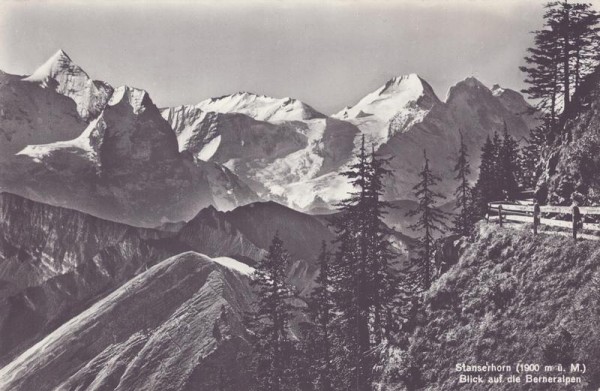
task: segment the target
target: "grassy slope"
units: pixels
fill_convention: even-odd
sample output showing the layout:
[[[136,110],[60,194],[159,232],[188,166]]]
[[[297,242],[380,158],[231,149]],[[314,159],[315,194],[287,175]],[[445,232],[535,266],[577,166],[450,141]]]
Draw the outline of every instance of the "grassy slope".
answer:
[[[483,364],[487,362],[498,364],[535,363],[544,364],[544,348],[563,328],[573,336],[574,357],[577,361],[586,363],[591,370],[583,377],[589,384],[583,389],[598,388],[600,345],[598,335],[599,324],[597,291],[591,277],[598,272],[600,260],[600,243],[589,241],[574,242],[566,237],[540,235],[536,237],[529,233],[483,224],[475,240],[467,246],[458,263],[435,283],[425,297],[426,317],[411,339],[408,353],[400,353],[395,362],[401,361],[397,368],[406,367],[408,362],[419,369],[426,388],[435,390],[472,389],[489,389],[480,385],[457,385],[458,376],[454,369],[456,363]],[[538,388],[503,386],[492,389],[555,389],[548,385]]]

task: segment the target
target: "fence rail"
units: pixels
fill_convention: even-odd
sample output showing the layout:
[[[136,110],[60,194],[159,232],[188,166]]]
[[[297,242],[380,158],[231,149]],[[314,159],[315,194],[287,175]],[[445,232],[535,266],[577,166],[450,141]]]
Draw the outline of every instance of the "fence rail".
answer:
[[[494,202],[488,204],[489,207],[496,210],[501,204],[504,211],[517,211],[528,212],[533,214],[533,205],[523,205]],[[572,207],[566,206],[540,206],[541,213],[545,213],[566,214],[570,215],[572,212]],[[581,215],[589,215],[600,216],[600,207],[594,206],[589,207],[579,207]]]
[[[586,222],[586,217],[590,220],[595,216],[600,216],[600,207],[596,206],[580,207],[578,208],[581,215],[581,219],[578,225],[573,223],[573,208],[566,206],[540,206],[540,212],[538,219],[534,219],[534,205],[529,205],[515,204],[500,202],[493,202],[488,204],[488,219],[499,221],[501,225],[505,221],[519,224],[532,223],[536,233],[538,225],[543,225],[553,227],[572,228],[574,237],[576,237],[579,231],[584,230],[600,232],[600,223],[596,223],[600,218]]]

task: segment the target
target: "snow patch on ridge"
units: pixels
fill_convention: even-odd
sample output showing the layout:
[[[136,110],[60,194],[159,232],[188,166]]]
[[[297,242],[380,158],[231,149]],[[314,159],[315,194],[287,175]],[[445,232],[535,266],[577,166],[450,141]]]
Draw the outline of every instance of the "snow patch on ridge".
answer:
[[[81,156],[97,164],[98,164],[98,153],[97,149],[101,141],[102,135],[107,126],[104,120],[101,116],[91,122],[81,135],[72,140],[63,141],[47,144],[29,145],[15,155],[27,156],[31,157],[35,162],[39,163],[45,158],[60,150],[69,150],[77,153]]]
[[[243,275],[249,276],[256,272],[254,268],[236,260],[232,258],[226,257],[216,257],[211,260],[225,267],[236,271]]]
[[[206,144],[204,146],[201,151],[197,154],[197,156],[200,160],[207,161],[216,153],[219,146],[221,142],[221,135],[218,135],[212,139]]]

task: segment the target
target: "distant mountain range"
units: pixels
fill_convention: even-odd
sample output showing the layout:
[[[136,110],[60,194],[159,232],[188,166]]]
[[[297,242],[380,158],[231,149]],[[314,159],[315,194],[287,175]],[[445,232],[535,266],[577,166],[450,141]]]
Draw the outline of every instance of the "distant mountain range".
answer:
[[[414,74],[394,78],[353,105],[331,116],[320,113],[307,104],[291,98],[279,99],[243,92],[205,100],[195,105],[158,109],[146,91],[126,86],[114,88],[107,83],[92,79],[61,49],[28,77],[0,74],[0,189],[52,204],[69,206],[97,216],[138,226],[155,227],[165,223],[191,220],[201,208],[211,205],[224,211],[258,200],[273,200],[303,211],[328,211],[352,189],[341,174],[352,160],[361,137],[365,136],[371,148],[384,155],[393,156],[391,167],[394,171],[387,181],[386,199],[394,201],[412,199],[412,187],[422,163],[423,149],[427,150],[433,167],[442,177],[441,191],[448,194],[455,186],[452,169],[461,131],[467,143],[473,168],[478,166],[480,147],[487,136],[507,125],[510,133],[520,140],[527,136],[529,128],[536,125],[531,108],[518,92],[496,86],[491,90],[473,78],[469,78],[452,87],[445,102],[440,100],[426,81]]]

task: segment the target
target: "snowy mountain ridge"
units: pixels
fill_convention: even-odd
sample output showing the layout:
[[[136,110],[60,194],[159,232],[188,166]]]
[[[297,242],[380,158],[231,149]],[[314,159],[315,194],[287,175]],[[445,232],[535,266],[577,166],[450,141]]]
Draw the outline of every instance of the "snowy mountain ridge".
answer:
[[[204,111],[222,113],[238,113],[245,114],[257,120],[274,122],[279,121],[283,121],[306,120],[326,117],[310,106],[298,100],[289,97],[285,98],[274,98],[247,92],[239,92],[234,94],[209,99],[202,101],[195,106]]]

